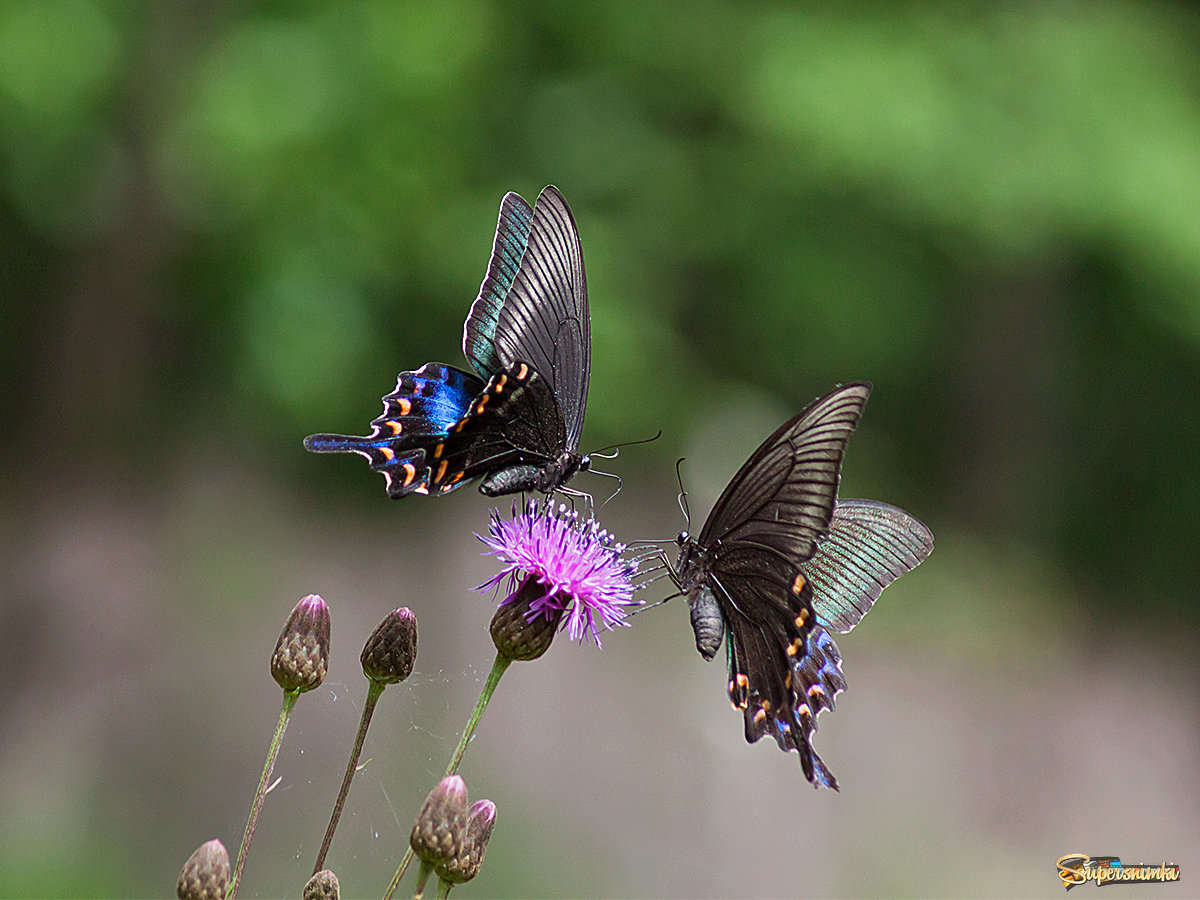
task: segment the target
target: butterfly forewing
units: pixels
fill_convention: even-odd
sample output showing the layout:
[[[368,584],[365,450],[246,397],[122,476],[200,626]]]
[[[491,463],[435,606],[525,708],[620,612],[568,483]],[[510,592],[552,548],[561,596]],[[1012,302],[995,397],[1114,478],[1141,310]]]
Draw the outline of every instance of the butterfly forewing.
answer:
[[[519,269],[504,298],[495,329],[495,351],[502,366],[507,369],[522,361],[530,365],[548,381],[566,429],[564,445],[558,449],[577,450],[586,406],[590,368],[590,319],[581,244],[571,211],[556,187],[549,186],[540,193],[535,205],[527,241]]]
[[[844,500],[837,503],[828,534],[820,540],[812,558],[801,564],[801,569],[813,586],[814,608],[820,620],[841,633],[849,632],[861,619],[891,582],[920,564],[933,550],[933,535],[925,525],[903,510],[885,503],[868,500]]]
[[[498,320],[506,297],[517,275],[532,225],[533,208],[519,195],[510,191],[502,200],[492,253],[487,271],[476,299],[472,305],[464,325],[463,352],[481,378],[486,379],[504,370],[496,351],[495,338]]]
[[[810,557],[817,540],[825,534],[835,505],[840,466],[845,444],[857,423],[871,390],[869,382],[845,384],[819,400],[785,423],[761,445],[736,474],[718,500],[701,533],[699,543],[704,547],[732,543],[744,543],[770,548],[796,563]]]

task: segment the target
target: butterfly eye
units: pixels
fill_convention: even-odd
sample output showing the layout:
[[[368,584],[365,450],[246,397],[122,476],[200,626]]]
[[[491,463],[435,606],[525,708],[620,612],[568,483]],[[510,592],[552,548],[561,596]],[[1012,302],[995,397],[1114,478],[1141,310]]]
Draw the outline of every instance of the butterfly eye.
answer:
[[[589,471],[591,461],[589,455],[584,455],[579,460],[578,467],[578,471],[583,472]]]
[[[679,532],[676,539],[677,544],[682,548],[690,539],[690,534],[685,530]]]

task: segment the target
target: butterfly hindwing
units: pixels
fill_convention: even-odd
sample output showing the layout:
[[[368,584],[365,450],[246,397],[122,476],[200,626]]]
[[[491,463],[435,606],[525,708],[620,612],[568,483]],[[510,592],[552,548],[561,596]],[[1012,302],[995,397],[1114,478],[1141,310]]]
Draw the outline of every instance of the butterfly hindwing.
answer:
[[[431,446],[427,459],[431,472],[429,487],[431,493],[446,493],[477,477],[501,478],[501,486],[507,486],[502,477],[532,476],[532,472],[561,445],[564,427],[548,385],[539,373],[523,362],[518,362],[511,370],[494,375],[486,387],[472,402],[465,415],[452,426],[444,439]],[[521,485],[513,490],[529,489]]]
[[[809,742],[816,710],[807,702],[806,687],[799,682],[797,668],[805,657],[810,635],[816,625],[810,585],[796,567],[774,553],[757,548],[737,546],[724,552],[712,562],[708,577],[723,613],[727,632],[728,688],[732,704],[743,712],[746,740],[752,743],[769,734],[783,750],[797,749],[806,778],[826,783],[822,773],[829,774]]]
[[[356,453],[367,458],[371,469],[384,474],[389,495],[399,497],[424,490],[428,476],[424,449],[431,439],[446,435],[451,427],[465,415],[475,397],[483,387],[483,382],[466,372],[438,363],[429,363],[417,370],[399,373],[396,390],[383,398],[384,412],[372,422],[372,433],[361,437],[336,434],[318,434],[307,437],[303,445],[313,453]]]
[[[848,633],[872,606],[887,585],[922,562],[933,549],[933,535],[925,525],[903,510],[882,502],[867,500],[840,500],[836,506],[828,534],[818,542],[815,554],[800,567],[813,585],[815,610],[821,622],[842,633]]]
[[[518,194],[510,192],[502,199],[492,253],[487,271],[476,299],[470,309],[464,325],[463,346],[464,355],[481,378],[487,379],[505,369],[496,353],[495,337],[498,320],[508,292],[518,273],[532,226],[533,211],[528,202]]]
[[[800,750],[803,766],[807,749],[812,767],[812,774],[805,764],[805,773],[814,784],[837,789],[836,779],[812,749],[811,738],[816,729],[816,717],[825,709],[833,710],[836,695],[847,687],[842,673],[840,653],[833,639],[823,627],[818,624],[813,626],[806,638],[805,651],[795,661],[792,674],[797,697],[797,722],[803,734],[803,746]]]

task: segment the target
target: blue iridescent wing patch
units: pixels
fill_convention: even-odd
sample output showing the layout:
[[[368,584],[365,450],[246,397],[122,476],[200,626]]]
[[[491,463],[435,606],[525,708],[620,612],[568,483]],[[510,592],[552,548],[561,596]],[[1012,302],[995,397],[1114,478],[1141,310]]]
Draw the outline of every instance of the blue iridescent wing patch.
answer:
[[[427,493],[430,472],[426,459],[426,448],[449,433],[450,429],[467,414],[475,397],[484,389],[483,381],[466,372],[440,363],[429,363],[417,370],[399,373],[396,390],[383,398],[384,412],[371,423],[371,434],[361,437],[333,434],[316,434],[305,438],[304,445],[308,451],[320,453],[356,453],[367,458],[371,469],[384,475],[389,496],[400,497],[413,493]]]
[[[812,748],[811,736],[816,730],[816,718],[824,709],[834,709],[836,695],[847,687],[842,674],[840,653],[833,639],[823,627],[815,625],[807,636],[804,655],[793,665],[793,677],[800,702],[797,708],[797,720],[804,734],[804,748]],[[836,779],[816,754],[810,750],[815,784],[836,789]]]
[[[933,535],[925,525],[902,509],[882,502],[867,500],[838,500],[827,535],[818,542],[814,556],[799,566],[813,587],[813,604],[818,620],[841,633],[847,633],[858,623],[890,583],[922,562],[933,550]]]
[[[495,343],[497,323],[506,297],[519,270],[532,227],[533,208],[519,195],[510,191],[502,200],[492,253],[487,271],[476,299],[471,307],[464,325],[463,352],[478,375],[485,380],[504,369],[497,354]]]

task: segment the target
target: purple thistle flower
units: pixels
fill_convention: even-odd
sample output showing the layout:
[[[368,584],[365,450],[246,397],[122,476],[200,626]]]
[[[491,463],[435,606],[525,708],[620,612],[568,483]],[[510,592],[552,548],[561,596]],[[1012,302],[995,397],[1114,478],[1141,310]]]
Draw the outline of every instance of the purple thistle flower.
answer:
[[[509,593],[500,606],[514,602],[520,589],[532,581],[545,589],[530,602],[526,618],[530,623],[541,616],[550,621],[560,614],[571,639],[581,642],[589,635],[600,647],[599,630],[623,625],[628,607],[641,605],[633,596],[637,588],[631,581],[637,570],[637,562],[621,557],[626,545],[619,543],[593,519],[581,520],[576,512],[549,499],[542,506],[532,500],[521,513],[514,504],[512,518],[503,521],[496,510],[492,511],[488,536],[482,539],[489,549],[485,554],[499,558],[505,565],[497,575],[476,589],[495,589],[507,580]]]

